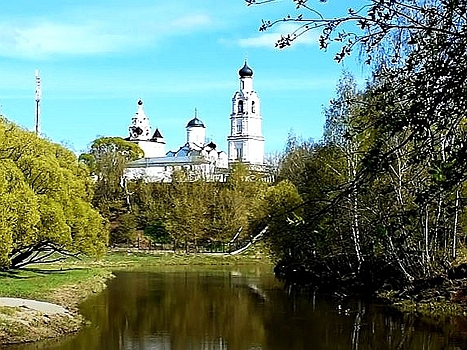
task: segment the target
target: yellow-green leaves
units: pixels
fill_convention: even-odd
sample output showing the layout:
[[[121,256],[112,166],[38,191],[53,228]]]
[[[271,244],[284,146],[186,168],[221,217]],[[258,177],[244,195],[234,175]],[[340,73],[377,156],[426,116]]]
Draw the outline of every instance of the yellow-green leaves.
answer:
[[[92,190],[91,181],[73,153],[60,146],[39,138],[32,133],[23,130],[4,119],[0,119],[0,269],[22,266],[41,249],[53,247],[60,251],[86,252],[95,253],[101,252],[107,241],[107,234],[101,216],[90,205]]]

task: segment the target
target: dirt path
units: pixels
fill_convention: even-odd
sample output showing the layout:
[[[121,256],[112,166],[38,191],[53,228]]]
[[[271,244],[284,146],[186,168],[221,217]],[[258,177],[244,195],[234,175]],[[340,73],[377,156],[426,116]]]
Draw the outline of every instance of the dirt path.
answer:
[[[15,308],[19,307],[41,312],[47,315],[54,315],[56,314],[69,315],[69,311],[63,307],[59,305],[50,303],[26,299],[16,298],[10,298],[0,297],[0,307],[10,307]]]

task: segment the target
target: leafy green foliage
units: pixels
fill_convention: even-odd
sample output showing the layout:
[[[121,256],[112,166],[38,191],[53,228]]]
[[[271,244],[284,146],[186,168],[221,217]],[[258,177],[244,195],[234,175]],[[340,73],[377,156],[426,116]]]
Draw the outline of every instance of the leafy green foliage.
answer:
[[[123,181],[123,177],[125,166],[128,162],[141,158],[144,153],[137,144],[125,140],[119,137],[101,137],[92,142],[89,152],[81,154],[79,158],[79,162],[86,165],[90,175],[95,179],[95,189],[92,199],[93,204],[98,208],[100,212],[111,224],[111,234],[110,241],[112,244],[125,242],[131,242],[135,236],[134,231],[136,224],[133,216],[125,215],[129,212],[128,203],[128,195]],[[120,215],[124,215],[122,219],[118,219]]]
[[[146,235],[152,239],[155,243],[162,244],[166,244],[171,243],[171,238],[169,233],[166,229],[162,221],[159,220],[146,226],[144,230],[145,235]]]
[[[196,251],[200,249],[212,249],[223,246],[227,247],[228,243],[240,229],[239,241],[249,240],[250,235],[256,223],[263,214],[262,205],[262,200],[268,185],[262,180],[260,175],[249,170],[246,166],[240,164],[233,169],[226,183],[210,182],[200,179],[190,182],[182,171],[175,172],[171,183],[146,183],[141,181],[129,182],[128,187],[132,211],[135,216],[136,228],[142,230],[157,243],[171,244],[176,249],[181,249],[187,251]]]
[[[335,58],[338,62],[351,53],[358,44],[367,55],[367,63],[374,62],[373,78],[362,91],[357,91],[353,78],[345,73],[338,85],[336,97],[325,110],[326,118],[324,140],[315,146],[305,143],[288,148],[279,173],[282,178],[293,182],[304,201],[303,228],[288,239],[292,242],[295,236],[312,237],[299,243],[304,249],[310,247],[307,256],[295,255],[293,261],[324,275],[322,280],[333,278],[337,281],[346,275],[371,289],[385,284],[395,286],[443,273],[456,258],[459,244],[464,241],[465,214],[463,214],[467,164],[464,159],[466,151],[467,69],[467,1],[409,0],[367,0],[360,9],[348,9],[348,15],[326,19],[307,0],[293,1],[300,14],[275,21],[263,21],[260,31],[285,21],[295,22],[300,26],[292,33],[281,37],[277,44],[281,48],[288,46],[298,37],[309,30],[321,30],[320,45],[324,50],[332,41],[342,46]],[[248,5],[275,2],[247,0]]]
[[[303,201],[296,188],[289,180],[284,180],[268,188],[264,198],[264,206],[267,212],[266,216],[268,224],[267,243],[277,259],[286,260],[292,260],[302,253],[304,239],[308,239],[303,236],[304,231],[300,228],[303,222],[303,208],[300,207]]]
[[[92,189],[88,176],[73,154],[62,147],[39,138],[33,134],[19,128],[5,119],[0,119],[0,126],[0,257],[0,269],[19,267],[29,263],[43,261],[56,252],[68,252],[75,253],[84,252],[94,255],[100,254],[106,249],[107,235],[102,218],[90,204]]]

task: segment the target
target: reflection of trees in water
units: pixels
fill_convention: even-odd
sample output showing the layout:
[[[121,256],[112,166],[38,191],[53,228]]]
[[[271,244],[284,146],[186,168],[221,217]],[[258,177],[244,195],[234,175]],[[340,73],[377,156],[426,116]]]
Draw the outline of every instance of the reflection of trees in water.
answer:
[[[228,349],[247,349],[256,344],[264,344],[264,331],[262,323],[262,306],[258,302],[258,296],[248,285],[248,281],[240,277],[220,275],[208,275],[201,273],[181,273],[137,274],[124,273],[120,276],[128,280],[117,288],[109,288],[106,292],[107,296],[112,302],[112,306],[106,305],[105,313],[97,310],[89,317],[99,325],[101,338],[106,347],[118,349],[125,343],[129,341],[133,343],[150,335],[152,340],[159,343],[171,343],[170,349]]]
[[[311,293],[286,293],[274,279],[266,281],[229,271],[205,272],[182,272],[151,273],[123,272],[103,294],[87,303],[84,308],[88,317],[93,320],[93,326],[66,346],[62,344],[61,349],[85,350],[100,349],[299,349],[356,349],[360,350],[381,349],[459,349],[465,344],[457,331],[465,326],[460,319],[447,326],[443,323],[413,318],[377,305],[358,302],[339,302],[331,298]]]
[[[431,350],[450,349],[455,350],[467,348],[467,337],[460,334],[462,327],[453,327],[455,322],[418,318],[411,315],[401,313],[380,304],[357,301],[350,301],[343,303],[335,299],[313,293],[299,293],[291,292],[287,300],[283,299],[284,294],[270,299],[274,307],[265,307],[264,322],[266,343],[263,349],[316,349],[325,350],[329,349],[356,350],[391,349],[424,349]],[[281,320],[278,315],[285,315]]]

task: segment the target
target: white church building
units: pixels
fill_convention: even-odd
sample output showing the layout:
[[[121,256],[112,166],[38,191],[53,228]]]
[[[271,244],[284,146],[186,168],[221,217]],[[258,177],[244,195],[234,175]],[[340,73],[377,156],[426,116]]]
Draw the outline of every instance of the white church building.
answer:
[[[257,94],[253,89],[253,72],[245,60],[244,66],[239,70],[239,89],[232,98],[232,110],[230,116],[230,134],[227,138],[228,153],[218,149],[214,142],[206,140],[206,128],[204,124],[198,117],[196,110],[194,117],[186,124],[186,142],[178,150],[166,152],[165,147],[166,143],[159,128],[152,132],[148,118],[143,107],[143,102],[139,100],[136,114],[132,118],[129,128],[129,136],[125,139],[139,145],[144,153],[144,157],[128,164],[125,173],[126,179],[143,179],[150,182],[171,182],[174,170],[183,170],[188,174],[189,180],[202,178],[213,181],[224,181],[228,175],[230,164],[241,162],[256,170],[264,170],[264,138],[262,134],[262,119],[260,111],[260,100]]]

